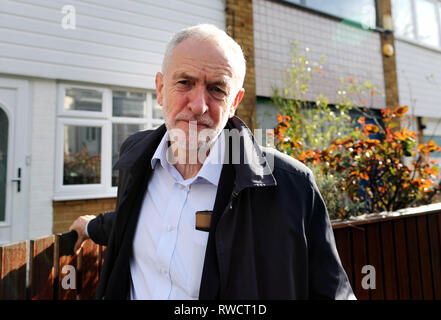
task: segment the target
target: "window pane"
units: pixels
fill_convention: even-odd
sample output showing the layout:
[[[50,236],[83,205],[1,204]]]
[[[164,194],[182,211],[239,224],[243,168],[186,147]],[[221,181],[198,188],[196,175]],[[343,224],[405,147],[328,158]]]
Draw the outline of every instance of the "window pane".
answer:
[[[113,91],[113,117],[126,117],[145,118],[147,115],[147,107],[146,94],[139,92],[117,91]]]
[[[100,183],[101,163],[101,127],[65,125],[64,128],[65,135],[64,150],[64,166],[63,185],[86,184],[95,184]]]
[[[395,34],[404,37],[414,39],[414,28],[412,18],[412,9],[410,0],[392,0],[392,11],[394,27]]]
[[[152,114],[153,119],[163,119],[162,112],[162,107],[158,104],[156,94],[153,94],[152,98],[152,102],[153,106],[152,105],[152,110],[153,116]]]
[[[436,14],[436,8],[434,3],[430,1],[426,0],[417,0],[416,3],[417,25],[418,35],[418,40],[427,44],[435,46],[439,46],[439,34],[437,21]]]
[[[96,90],[73,88],[68,88],[65,93],[64,104],[64,110],[76,110],[87,111],[102,112],[102,102],[103,98],[102,96],[102,92]]]
[[[369,27],[373,28],[376,24],[376,19],[375,0],[335,0],[331,1],[327,0],[306,0],[305,2],[306,6],[319,11],[331,14],[335,16],[361,23],[363,27]]]
[[[147,129],[145,124],[124,124],[114,123],[112,126],[112,169],[119,158],[119,154],[120,148],[125,139],[131,135],[141,130]],[[118,170],[112,170],[112,186],[118,186]]]
[[[7,159],[8,153],[7,155],[8,145],[8,119],[6,114],[0,107],[0,221],[5,221],[6,203],[6,189],[7,167]]]

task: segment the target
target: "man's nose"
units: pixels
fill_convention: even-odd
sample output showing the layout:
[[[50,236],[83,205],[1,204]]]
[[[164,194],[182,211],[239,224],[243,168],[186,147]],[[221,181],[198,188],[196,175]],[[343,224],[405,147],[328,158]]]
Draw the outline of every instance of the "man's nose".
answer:
[[[194,88],[190,98],[189,106],[193,113],[199,115],[203,115],[208,109],[207,103],[206,102],[206,98],[205,94],[206,94],[205,88],[199,86]]]

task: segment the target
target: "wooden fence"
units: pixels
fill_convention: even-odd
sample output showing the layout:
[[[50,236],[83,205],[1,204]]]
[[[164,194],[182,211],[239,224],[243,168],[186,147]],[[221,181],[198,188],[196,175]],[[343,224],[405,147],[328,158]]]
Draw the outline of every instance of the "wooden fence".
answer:
[[[73,254],[73,248],[72,233],[64,233],[45,237],[33,240],[14,243],[0,247],[0,300],[42,299],[47,300],[88,300],[94,297],[104,258],[105,247],[97,245],[92,240],[87,240],[78,255]],[[29,242],[29,251],[26,249]]]
[[[339,222],[333,224],[335,238],[342,263],[347,273],[357,298],[361,300],[378,300],[441,299],[441,205],[412,209],[407,212],[371,216],[361,221]],[[79,255],[72,255],[72,233],[65,233],[29,241],[29,252],[26,241],[7,245],[0,247],[0,300],[9,299],[40,299],[59,300],[92,299],[95,293],[103,261],[105,247],[99,246],[88,239]],[[362,285],[363,278],[372,274],[361,272],[366,265],[374,266],[375,270],[375,289],[364,289]],[[75,278],[68,277],[70,265],[75,268]],[[73,290],[73,280],[75,285]]]
[[[374,215],[361,221],[351,222],[334,223],[333,227],[338,251],[357,298],[361,300],[441,300],[441,204],[417,208],[412,208],[406,212],[386,215]],[[375,289],[365,290],[362,285],[362,280],[369,273],[362,273],[362,267],[371,264],[375,269]]]

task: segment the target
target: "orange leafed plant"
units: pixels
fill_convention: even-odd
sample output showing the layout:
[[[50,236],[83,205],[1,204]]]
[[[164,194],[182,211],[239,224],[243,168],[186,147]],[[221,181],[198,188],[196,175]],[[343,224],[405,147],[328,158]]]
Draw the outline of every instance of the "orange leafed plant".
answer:
[[[281,142],[290,138],[283,134],[277,137],[277,148],[295,157],[310,167],[319,167],[323,175],[341,175],[343,179],[339,186],[341,193],[347,196],[351,201],[364,203],[364,212],[394,211],[403,208],[418,205],[431,203],[440,192],[440,186],[437,182],[439,178],[439,169],[430,158],[431,153],[441,151],[441,149],[432,139],[424,144],[416,144],[416,133],[404,127],[398,130],[395,119],[403,118],[408,110],[408,106],[399,106],[392,110],[386,108],[381,112],[383,125],[367,124],[365,116],[359,119],[360,130],[354,130],[351,136],[335,139],[329,147],[324,149],[313,149],[305,150],[300,147],[295,148]],[[289,121],[281,121],[276,129],[277,132],[289,133]],[[349,212],[339,212],[338,216],[349,216],[357,213]],[[372,135],[377,135],[373,139]],[[378,134],[382,138],[377,138]]]

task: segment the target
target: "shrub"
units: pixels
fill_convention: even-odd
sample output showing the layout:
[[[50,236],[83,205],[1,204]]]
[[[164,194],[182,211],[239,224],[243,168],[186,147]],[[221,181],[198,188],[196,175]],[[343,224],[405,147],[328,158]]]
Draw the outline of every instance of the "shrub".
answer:
[[[349,115],[354,105],[367,104],[367,100],[362,97],[367,95],[371,97],[378,92],[370,82],[358,83],[357,79],[353,78],[345,79],[341,78],[335,89],[337,96],[336,104],[332,106],[328,103],[328,99],[323,93],[313,97],[309,91],[309,84],[312,78],[323,75],[325,56],[321,56],[320,61],[315,61],[309,56],[313,53],[307,48],[301,50],[297,42],[293,42],[291,49],[291,63],[283,75],[283,88],[273,88],[273,103],[279,108],[278,125],[275,131],[276,135],[276,147],[283,152],[298,159],[304,151],[309,154],[315,150],[324,150],[330,147],[333,140],[337,137],[345,137],[352,134],[355,122]],[[318,186],[327,205],[331,217],[345,216],[349,212],[359,212],[363,207],[362,203],[352,201],[348,196],[341,196],[340,184],[347,179],[344,173],[324,171],[319,167],[311,166],[315,175]]]
[[[366,124],[364,116],[358,120],[360,127],[356,127],[350,134],[345,137],[334,139],[328,147],[312,149],[303,148],[298,144],[287,144],[292,139],[289,135],[289,118],[280,116],[278,125],[275,131],[277,148],[283,152],[290,154],[314,169],[318,182],[319,187],[324,195],[331,217],[345,217],[366,212],[394,211],[402,208],[431,203],[440,192],[440,186],[435,182],[439,177],[439,168],[435,165],[435,161],[430,159],[430,153],[441,150],[431,139],[425,144],[417,144],[416,139],[416,134],[405,127],[397,129],[397,119],[403,118],[408,109],[406,106],[400,106],[392,110],[386,109],[382,110],[382,119],[384,125]],[[340,200],[333,200],[334,195],[343,195]],[[379,140],[371,136],[375,134],[380,134]],[[292,152],[292,148],[296,148],[296,153]]]

